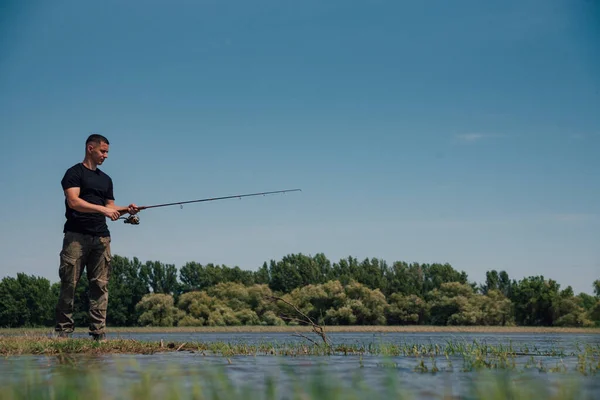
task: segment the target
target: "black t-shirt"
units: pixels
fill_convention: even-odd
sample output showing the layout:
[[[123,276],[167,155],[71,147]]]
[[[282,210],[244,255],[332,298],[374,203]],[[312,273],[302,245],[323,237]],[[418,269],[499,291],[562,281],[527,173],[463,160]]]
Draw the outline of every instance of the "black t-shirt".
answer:
[[[105,206],[107,200],[114,200],[112,179],[106,174],[99,169],[91,170],[85,167],[82,163],[78,163],[67,170],[61,182],[63,190],[73,187],[80,187],[80,198],[92,204]],[[83,213],[70,208],[65,197],[66,216],[67,220],[64,226],[64,232],[68,231],[99,236],[111,236],[106,221],[106,217],[101,213]]]

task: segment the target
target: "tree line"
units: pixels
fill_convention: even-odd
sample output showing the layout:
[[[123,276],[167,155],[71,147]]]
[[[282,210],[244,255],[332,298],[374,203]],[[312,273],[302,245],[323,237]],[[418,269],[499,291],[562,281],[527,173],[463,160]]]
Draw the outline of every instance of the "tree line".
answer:
[[[137,258],[129,259],[114,254],[111,264],[107,325],[112,326],[176,326],[271,325],[296,324],[292,310],[283,302],[274,302],[268,299],[274,295],[294,305],[317,322],[327,325],[462,325],[572,326],[579,327],[600,326],[600,278],[592,284],[594,295],[583,293],[575,294],[570,286],[562,289],[556,281],[540,276],[529,276],[519,280],[511,279],[505,271],[487,270],[484,283],[469,282],[466,272],[457,270],[449,264],[425,264],[396,261],[390,265],[382,259],[368,258],[361,261],[351,256],[333,263],[322,253],[311,256],[299,253],[286,255],[281,260],[266,262],[256,271],[243,270],[238,267],[188,262],[179,269],[174,265],[155,261],[142,262]],[[53,326],[54,310],[58,297],[60,282],[51,283],[47,278],[18,273],[16,277],[4,277],[0,283],[0,327]],[[77,287],[74,319],[78,326],[86,326],[89,301],[87,295],[88,282],[84,273]]]

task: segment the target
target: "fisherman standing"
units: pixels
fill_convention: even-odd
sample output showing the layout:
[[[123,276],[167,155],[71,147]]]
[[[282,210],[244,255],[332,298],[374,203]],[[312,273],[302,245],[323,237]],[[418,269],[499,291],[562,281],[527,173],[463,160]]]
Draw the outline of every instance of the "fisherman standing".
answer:
[[[97,167],[108,157],[109,142],[105,136],[94,134],[87,138],[85,148],[85,157],[83,162],[75,164],[67,170],[61,182],[65,196],[66,220],[63,231],[64,235],[60,259],[59,275],[61,282],[59,299],[56,309],[56,324],[55,329],[59,337],[69,337],[74,330],[73,310],[76,287],[85,267],[89,284],[89,334],[96,340],[105,340],[106,317],[108,302],[108,285],[110,274],[111,251],[110,247],[111,239],[106,219],[116,220],[121,216],[127,213],[135,215],[139,210],[135,203],[125,207],[115,205],[112,179]]]

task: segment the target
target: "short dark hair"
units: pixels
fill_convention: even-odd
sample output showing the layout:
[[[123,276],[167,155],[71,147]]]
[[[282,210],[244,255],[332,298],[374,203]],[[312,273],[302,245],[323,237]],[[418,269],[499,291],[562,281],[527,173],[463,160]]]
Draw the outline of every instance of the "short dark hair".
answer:
[[[89,136],[86,141],[86,146],[90,143],[94,143],[98,145],[102,143],[106,143],[108,145],[110,144],[107,138],[99,134],[93,134]]]

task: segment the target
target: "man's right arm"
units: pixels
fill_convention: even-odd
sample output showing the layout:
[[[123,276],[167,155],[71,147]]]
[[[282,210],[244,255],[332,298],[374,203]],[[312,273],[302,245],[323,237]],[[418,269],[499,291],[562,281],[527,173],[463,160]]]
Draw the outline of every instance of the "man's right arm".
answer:
[[[117,220],[120,216],[119,211],[102,206],[93,204],[88,202],[84,200],[79,197],[80,191],[80,187],[70,187],[64,191],[66,198],[68,206],[73,209],[79,212],[86,213],[100,213],[104,215],[112,220]]]

